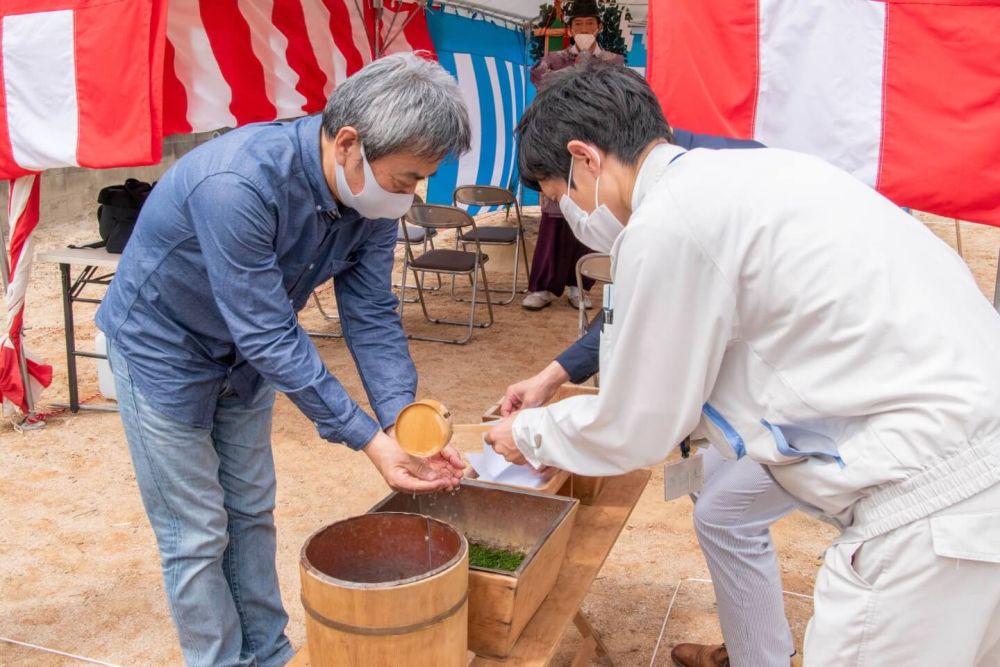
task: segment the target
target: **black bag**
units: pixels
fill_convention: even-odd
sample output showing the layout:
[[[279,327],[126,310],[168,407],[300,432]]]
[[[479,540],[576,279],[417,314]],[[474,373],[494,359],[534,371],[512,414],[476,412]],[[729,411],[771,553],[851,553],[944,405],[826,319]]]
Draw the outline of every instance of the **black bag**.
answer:
[[[129,177],[123,185],[108,186],[100,190],[98,197],[99,208],[97,212],[100,236],[109,253],[122,253],[135,225],[141,209],[155,184],[146,183]]]

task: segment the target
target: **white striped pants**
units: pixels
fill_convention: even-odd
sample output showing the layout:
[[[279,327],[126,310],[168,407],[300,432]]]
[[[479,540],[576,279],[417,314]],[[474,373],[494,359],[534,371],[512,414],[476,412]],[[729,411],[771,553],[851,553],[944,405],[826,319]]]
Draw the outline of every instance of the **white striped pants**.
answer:
[[[795,509],[793,499],[771,479],[763,467],[746,457],[737,461],[727,460],[712,447],[704,448],[705,483],[694,508],[694,526],[714,584],[721,627],[732,667],[787,667],[795,646],[784,612],[782,588],[775,552],[769,529],[773,522]]]

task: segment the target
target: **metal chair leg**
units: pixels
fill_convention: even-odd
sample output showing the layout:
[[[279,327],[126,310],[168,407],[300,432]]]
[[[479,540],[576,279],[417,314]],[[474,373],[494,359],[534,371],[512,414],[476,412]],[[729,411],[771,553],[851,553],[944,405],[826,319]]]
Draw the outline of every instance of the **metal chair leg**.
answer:
[[[408,334],[407,338],[411,340],[419,340],[452,344],[466,344],[471,339],[474,328],[487,328],[493,325],[494,319],[491,300],[487,291],[486,296],[489,320],[480,324],[475,321],[475,308],[480,302],[476,299],[479,289],[479,275],[474,271],[468,274],[472,285],[472,300],[468,301],[470,312],[468,321],[460,321],[431,317],[427,308],[423,292],[427,289],[422,287],[420,278],[417,274],[417,270],[410,269],[414,272],[418,292],[418,296],[425,319],[432,324],[441,324],[467,327],[468,331],[466,337],[455,339],[448,339],[422,335]],[[485,271],[485,265],[481,263],[480,268],[484,285],[484,292],[487,285]]]
[[[339,315],[330,315],[324,309],[316,291],[314,290],[311,295],[316,306],[325,320],[329,321],[340,322]],[[306,330],[307,335],[314,338],[337,339],[343,338],[343,333],[313,331]]]

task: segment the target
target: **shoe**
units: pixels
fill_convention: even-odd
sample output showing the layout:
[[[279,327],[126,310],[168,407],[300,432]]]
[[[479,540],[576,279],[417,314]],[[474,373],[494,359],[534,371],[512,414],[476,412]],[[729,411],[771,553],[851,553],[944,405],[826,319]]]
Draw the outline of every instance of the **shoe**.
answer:
[[[580,305],[580,290],[576,287],[570,287],[567,289],[569,305],[575,309],[579,309]],[[583,297],[583,304],[585,309],[589,310],[593,308],[593,304],[588,295],[584,292]]]
[[[676,667],[729,667],[730,663],[725,645],[705,645],[689,643],[683,643],[675,646],[671,652],[671,657]]]
[[[531,292],[522,300],[522,307],[528,310],[537,311],[549,306],[557,297],[552,293],[547,291]]]

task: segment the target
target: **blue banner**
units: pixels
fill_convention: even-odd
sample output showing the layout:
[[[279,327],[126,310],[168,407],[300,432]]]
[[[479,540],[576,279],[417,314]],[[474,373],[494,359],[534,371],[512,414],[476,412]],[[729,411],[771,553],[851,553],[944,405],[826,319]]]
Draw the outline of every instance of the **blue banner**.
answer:
[[[526,34],[517,30],[509,29],[480,18],[473,18],[429,9],[426,13],[428,27],[441,65],[457,79],[470,115],[472,130],[472,149],[458,159],[447,160],[441,164],[436,175],[429,179],[427,199],[430,203],[451,204],[453,190],[460,185],[492,185],[511,189],[517,194],[520,189],[516,167],[514,130],[526,107],[534,96],[534,88],[528,79],[531,65]],[[538,204],[537,194],[526,189],[521,192],[523,205]],[[470,213],[475,214],[478,209],[470,208]]]

